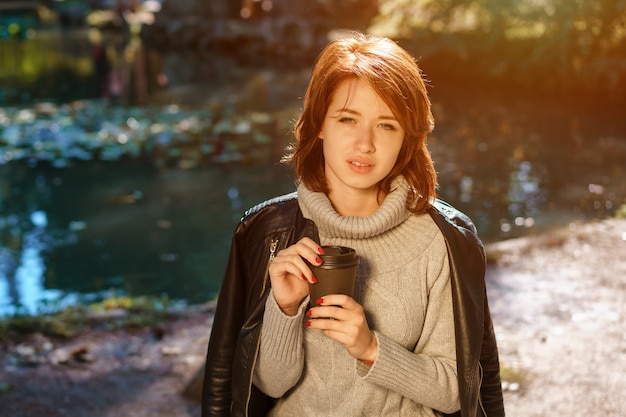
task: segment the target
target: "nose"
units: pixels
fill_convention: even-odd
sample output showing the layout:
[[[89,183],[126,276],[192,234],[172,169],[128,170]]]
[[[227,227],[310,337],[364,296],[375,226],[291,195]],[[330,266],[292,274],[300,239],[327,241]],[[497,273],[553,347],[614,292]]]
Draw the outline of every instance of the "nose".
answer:
[[[375,150],[374,138],[374,134],[371,128],[365,127],[359,131],[355,141],[355,149],[364,154],[368,154],[374,152]]]

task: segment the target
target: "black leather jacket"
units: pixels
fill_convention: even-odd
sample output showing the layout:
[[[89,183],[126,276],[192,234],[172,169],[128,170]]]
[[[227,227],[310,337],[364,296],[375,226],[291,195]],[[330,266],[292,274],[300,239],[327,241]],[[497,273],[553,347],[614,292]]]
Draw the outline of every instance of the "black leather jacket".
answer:
[[[209,344],[204,377],[202,405],[202,417],[217,416],[264,416],[273,404],[273,399],[260,392],[252,383],[252,374],[254,370],[265,303],[269,290],[269,276],[267,271],[270,255],[307,236],[319,242],[315,224],[303,217],[298,205],[296,192],[266,202],[247,212],[235,231],[227,267],[219,298]],[[504,416],[504,411],[497,346],[487,300],[485,282],[485,256],[484,249],[469,218],[442,201],[437,201],[428,211],[442,232],[447,244],[450,262],[457,356],[457,364],[461,411],[452,415],[460,417],[480,416],[497,417]]]

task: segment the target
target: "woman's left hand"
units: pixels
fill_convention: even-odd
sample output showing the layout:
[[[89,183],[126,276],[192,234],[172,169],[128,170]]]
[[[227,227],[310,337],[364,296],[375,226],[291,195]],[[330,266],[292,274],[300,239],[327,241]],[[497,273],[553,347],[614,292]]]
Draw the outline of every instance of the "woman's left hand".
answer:
[[[357,359],[372,363],[376,358],[378,350],[377,339],[369,327],[364,312],[363,307],[352,298],[342,294],[324,295],[320,306],[312,307],[306,314],[313,319],[306,322],[308,327],[322,330],[328,336],[343,344],[350,355]]]

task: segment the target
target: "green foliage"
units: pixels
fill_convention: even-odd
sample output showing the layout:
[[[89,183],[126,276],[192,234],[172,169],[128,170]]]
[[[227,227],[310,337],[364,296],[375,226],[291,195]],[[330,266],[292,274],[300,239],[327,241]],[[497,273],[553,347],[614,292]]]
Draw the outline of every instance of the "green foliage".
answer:
[[[68,338],[78,334],[85,329],[98,326],[108,329],[148,327],[157,324],[170,316],[168,309],[170,302],[167,298],[113,296],[95,304],[74,306],[55,313],[37,316],[18,314],[10,317],[0,318],[0,340],[10,337],[20,337],[30,334],[39,333],[52,337]]]
[[[164,311],[170,303],[167,298],[162,298],[142,296],[138,297],[120,296],[112,296],[98,303],[95,303],[89,306],[94,311],[105,311],[115,309],[124,309],[132,311]]]
[[[626,219],[626,204],[623,204],[617,211],[615,215],[616,218],[621,219]]]
[[[460,77],[487,81],[498,80],[536,87],[545,87],[555,90],[572,89],[611,93],[619,97],[626,97],[626,0],[600,0],[596,1],[556,0],[535,1],[531,0],[475,0],[471,1],[451,0],[381,0],[379,15],[370,29],[373,33],[403,39],[416,54],[443,71],[453,71],[463,67],[463,73],[452,74]]]
[[[12,38],[3,39],[0,32],[0,104],[28,102],[35,98],[40,99],[50,99],[55,98],[61,102],[92,96],[95,88],[93,61],[89,54],[90,48],[87,38],[83,39],[76,36],[66,36],[59,35],[55,32],[41,31],[32,31],[27,40],[21,40]]]
[[[523,368],[509,366],[505,364],[501,364],[500,373],[502,384],[503,389],[507,390],[518,391],[524,384],[527,380],[528,376],[528,371]]]

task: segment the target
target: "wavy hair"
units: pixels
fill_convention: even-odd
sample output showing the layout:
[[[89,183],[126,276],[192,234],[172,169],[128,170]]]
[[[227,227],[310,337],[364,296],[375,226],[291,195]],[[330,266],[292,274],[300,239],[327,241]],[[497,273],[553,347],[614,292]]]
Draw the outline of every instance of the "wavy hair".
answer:
[[[302,113],[295,124],[294,133],[296,140],[288,149],[282,161],[293,163],[297,180],[313,191],[328,193],[322,142],[319,135],[334,92],[343,81],[357,78],[369,84],[389,107],[405,132],[404,140],[395,165],[391,171],[378,185],[385,194],[390,192],[393,179],[402,174],[414,191],[407,202],[408,209],[415,213],[423,213],[436,197],[437,176],[432,159],[426,145],[427,135],[434,129],[434,121],[431,111],[431,105],[421,71],[414,59],[409,53],[390,39],[358,34],[352,37],[338,39],[330,42],[317,57],[305,95]]]

